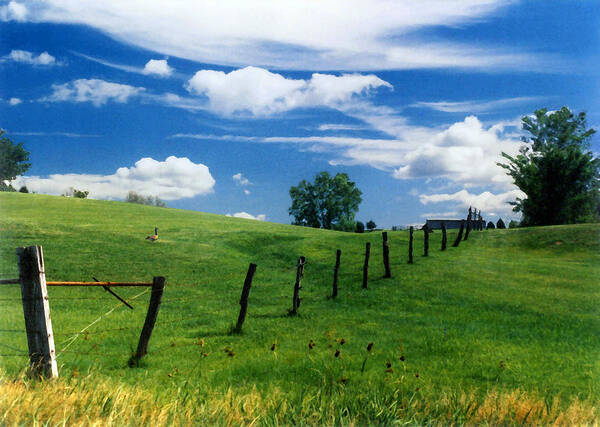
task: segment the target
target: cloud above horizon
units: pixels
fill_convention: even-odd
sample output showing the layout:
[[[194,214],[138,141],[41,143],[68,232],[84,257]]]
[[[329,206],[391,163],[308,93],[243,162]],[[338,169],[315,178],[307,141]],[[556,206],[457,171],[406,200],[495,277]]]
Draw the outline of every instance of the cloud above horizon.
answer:
[[[186,157],[179,158],[171,156],[162,161],[158,161],[151,158],[142,158],[131,167],[121,167],[113,175],[79,174],[53,174],[46,178],[35,176],[21,176],[12,182],[14,187],[18,188],[24,185],[31,191],[44,194],[59,195],[66,193],[71,187],[91,192],[88,197],[98,199],[125,199],[129,191],[134,191],[141,195],[150,196],[156,196],[164,200],[176,200],[209,194],[213,192],[215,181],[206,165],[193,163]]]
[[[26,3],[12,1],[0,10],[0,19],[10,20],[88,25],[119,40],[152,51],[205,63],[233,66],[250,65],[292,70],[370,70],[436,68],[467,68],[489,70],[524,68],[543,70],[549,66],[543,53],[525,51],[512,45],[500,46],[483,44],[477,39],[461,42],[442,41],[425,35],[428,29],[444,27],[458,29],[491,17],[515,1],[487,0],[464,0],[458,3],[441,0],[423,0],[416,4],[408,2],[393,2],[393,8],[389,0],[323,0],[315,3],[298,0],[281,0],[275,9],[269,1],[224,0],[219,2],[171,2],[167,9],[161,0],[146,0],[141,8],[116,0],[102,1],[31,0]]]
[[[467,209],[471,206],[480,210],[486,215],[503,215],[517,218],[518,214],[512,212],[512,206],[509,202],[515,201],[517,197],[522,198],[526,196],[518,189],[514,189],[509,191],[497,194],[486,191],[479,194],[474,194],[470,193],[466,190],[462,190],[455,193],[449,193],[433,194],[427,195],[423,194],[419,196],[420,202],[424,205],[434,204],[448,202],[453,202],[457,208]]]
[[[62,102],[66,101],[75,102],[90,102],[97,107],[105,104],[110,101],[121,103],[127,102],[131,98],[146,90],[145,88],[109,82],[98,79],[80,79],[62,84],[52,84],[52,95],[41,99],[42,101],[55,102]]]
[[[393,88],[390,84],[374,75],[348,74],[338,75],[314,73],[310,80],[287,78],[280,74],[271,72],[263,68],[250,66],[227,73],[211,70],[200,70],[187,82],[186,89],[193,94],[207,97],[208,109],[222,115],[231,115],[237,113],[249,113],[255,116],[265,116],[304,107],[324,107],[339,108],[339,105],[349,102],[354,96],[368,95],[370,91],[382,87]]]
[[[265,214],[259,214],[255,216],[246,212],[240,212],[236,213],[232,214],[234,215],[228,214],[225,215],[227,216],[237,218],[249,219],[254,220],[262,221],[266,221],[267,218]]]
[[[17,50],[13,49],[10,53],[1,58],[4,61],[10,61],[19,63],[23,63],[31,65],[42,66],[46,66],[59,65],[55,57],[51,55],[46,51],[43,52],[36,56],[35,54],[29,51],[21,50]]]

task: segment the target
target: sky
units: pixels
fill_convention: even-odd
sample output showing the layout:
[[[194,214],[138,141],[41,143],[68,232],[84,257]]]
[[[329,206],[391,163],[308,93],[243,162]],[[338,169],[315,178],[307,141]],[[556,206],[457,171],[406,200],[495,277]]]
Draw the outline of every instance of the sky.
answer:
[[[426,218],[462,218],[470,205],[480,209],[487,220],[518,219],[508,203],[523,195],[499,166],[502,152],[515,155],[522,144],[521,118],[543,107],[553,111],[567,105],[573,112],[587,111],[588,126],[600,130],[600,1],[581,0],[525,1],[495,0],[370,0],[222,0],[218,1],[90,0],[0,1],[0,126],[13,141],[22,142],[31,155],[31,168],[13,184],[40,193],[61,195],[71,187],[89,191],[92,199],[123,200],[129,191],[160,197],[171,207],[289,224],[290,187],[323,171],[347,173],[364,195],[356,219],[386,227],[423,223]],[[600,136],[591,140],[591,151],[600,154]]]

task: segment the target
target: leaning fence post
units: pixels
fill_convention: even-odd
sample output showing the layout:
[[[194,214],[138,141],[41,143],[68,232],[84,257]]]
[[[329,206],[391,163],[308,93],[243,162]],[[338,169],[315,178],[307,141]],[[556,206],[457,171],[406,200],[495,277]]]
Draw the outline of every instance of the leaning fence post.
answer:
[[[408,252],[409,258],[408,262],[409,264],[413,264],[413,241],[414,227],[412,226],[410,226],[409,231],[409,241]]]
[[[304,266],[306,261],[304,256],[300,256],[297,265],[297,271],[295,284],[294,288],[293,299],[293,303],[292,308],[290,312],[291,315],[296,315],[300,302],[299,292],[301,288],[301,282],[303,275]]]
[[[31,373],[35,376],[43,375],[48,378],[58,378],[58,373],[53,334],[46,283],[42,246],[37,246],[17,248],[19,271],[19,278],[21,286],[22,300],[30,359]]]
[[[391,272],[389,258],[389,245],[388,236],[387,232],[382,232],[383,246],[383,260],[384,264],[385,272],[384,278],[391,278]]]
[[[429,245],[429,228],[427,224],[426,223],[423,227],[424,235],[424,256],[428,257]]]
[[[334,276],[333,285],[332,298],[336,298],[338,293],[338,275],[339,271],[341,254],[341,250],[337,248],[336,255],[336,261],[334,269]]]
[[[363,286],[362,284],[363,289],[367,289],[368,287],[368,266],[370,255],[370,246],[371,246],[370,242],[367,242],[366,245],[365,257],[364,261],[363,272]]]
[[[165,284],[165,277],[154,277],[153,280],[151,296],[147,313],[140,337],[136,353],[130,360],[129,365],[133,366],[142,358],[147,354],[148,345],[157,317],[160,306]]]
[[[453,244],[453,247],[458,247],[462,239],[464,228],[465,222],[464,218],[462,221],[461,219],[461,223],[458,235],[457,235],[456,239]]]
[[[250,263],[249,266],[243,287],[240,302],[240,311],[237,322],[233,332],[240,333],[246,316],[248,304],[248,299],[253,278],[257,265],[253,263]]]
[[[442,221],[441,224],[442,237],[441,248],[442,251],[446,250],[447,242],[447,234],[446,225],[445,221]]]

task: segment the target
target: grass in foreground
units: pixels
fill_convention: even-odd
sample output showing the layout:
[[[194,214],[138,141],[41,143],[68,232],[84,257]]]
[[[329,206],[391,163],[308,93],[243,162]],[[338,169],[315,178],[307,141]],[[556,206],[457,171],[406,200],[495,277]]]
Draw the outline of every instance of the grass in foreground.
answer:
[[[433,233],[429,258],[422,258],[422,232],[416,233],[415,265],[407,265],[407,232],[390,232],[393,279],[382,279],[381,234],[358,235],[263,223],[192,212],[99,201],[16,194],[0,194],[0,278],[17,276],[15,246],[43,244],[48,280],[149,280],[154,274],[167,276],[167,287],[145,367],[127,369],[126,362],[136,345],[147,305],[147,294],[133,299],[141,290],[119,290],[136,308],[130,311],[101,289],[50,288],[50,299],[61,377],[56,384],[34,384],[20,379],[27,357],[0,357],[2,372],[0,395],[11,396],[0,400],[0,424],[36,421],[85,423],[94,422],[135,423],[136,417],[171,422],[352,423],[407,421],[421,423],[481,422],[588,423],[597,422],[600,372],[599,270],[600,228],[597,224],[474,233],[459,247],[439,252],[440,233]],[[24,328],[17,287],[1,287],[0,331]],[[248,316],[241,335],[227,334],[237,317],[239,295],[249,261],[259,264],[251,292]],[[301,254],[307,257],[299,316],[289,318],[296,260]],[[1,354],[26,350],[25,332],[0,332]],[[342,249],[339,299],[329,299],[336,248]],[[364,243],[372,241],[369,290],[361,290]],[[59,396],[52,405],[37,406],[51,390]],[[160,240],[154,244],[143,239],[158,225]],[[79,336],[75,334],[114,307],[118,307]]]

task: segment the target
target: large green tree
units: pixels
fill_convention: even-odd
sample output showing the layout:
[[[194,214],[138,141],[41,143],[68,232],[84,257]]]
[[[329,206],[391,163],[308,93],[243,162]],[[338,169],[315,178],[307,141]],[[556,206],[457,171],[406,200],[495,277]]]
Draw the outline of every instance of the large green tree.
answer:
[[[291,187],[289,192],[293,203],[289,209],[289,214],[294,217],[293,224],[320,228],[354,229],[354,217],[362,200],[361,197],[362,193],[349,178],[346,173],[338,173],[333,177],[327,172],[321,172],[315,176],[314,184],[303,179],[297,186]]]
[[[574,115],[569,108],[565,107],[551,113],[546,109],[537,110],[533,116],[522,117],[522,127],[529,135],[521,138],[525,144],[515,157],[501,153],[509,162],[505,164],[499,163],[514,180],[515,185],[527,196],[512,203],[514,212],[522,212],[521,226],[549,225],[593,221],[597,219],[600,185],[600,159],[594,157],[589,150],[589,140],[596,130],[587,128],[585,112]]]
[[[28,170],[31,165],[29,162],[29,152],[24,149],[22,143],[15,144],[5,135],[5,131],[0,129],[0,191],[15,191],[10,184],[10,181],[14,180],[17,176],[22,175]]]

